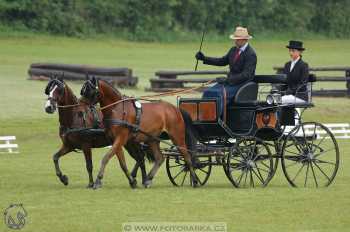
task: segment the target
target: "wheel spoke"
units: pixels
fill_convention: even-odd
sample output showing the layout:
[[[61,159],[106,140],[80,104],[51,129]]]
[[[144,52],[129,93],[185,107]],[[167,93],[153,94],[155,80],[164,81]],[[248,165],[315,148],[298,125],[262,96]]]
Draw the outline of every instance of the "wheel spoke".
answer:
[[[244,187],[246,186],[247,176],[248,176],[248,172],[249,171],[245,170],[245,176]]]
[[[267,170],[257,166],[257,169],[263,171],[267,173],[269,173],[269,170]],[[268,168],[270,168],[269,166]]]
[[[242,180],[244,173],[243,171],[242,171],[238,181],[238,186],[239,186]]]
[[[332,162],[326,161],[321,160],[317,159],[312,160],[316,163],[317,161],[317,163],[326,164],[330,164],[335,166],[337,164]]]
[[[253,175],[251,169],[249,170],[250,172],[250,187],[251,185],[254,189],[255,185],[254,187],[254,182]]]
[[[305,165],[305,164],[304,162],[301,168],[300,168],[295,176],[292,181],[294,182],[294,181],[300,173],[301,172]]]
[[[200,169],[195,169],[198,170],[199,170],[208,175],[209,173],[208,172],[204,170],[199,168]]]
[[[183,164],[177,164],[179,165],[175,165],[169,166],[169,168],[173,168],[185,165]]]
[[[289,156],[287,155],[283,157],[285,158],[285,159],[296,162],[301,162],[305,160],[306,160],[306,158],[299,155],[300,156]]]
[[[324,151],[323,151],[315,155],[314,158],[318,158],[317,157],[322,155],[330,151],[335,150],[335,147],[332,148]]]
[[[321,140],[317,145],[316,147],[315,145],[315,150],[312,151],[315,152],[316,148],[321,146],[319,145],[324,141],[327,136],[324,136]]]
[[[292,139],[293,137],[293,142],[295,147],[296,147],[301,154],[303,152],[303,148],[304,148],[302,144],[293,136]]]
[[[183,167],[174,177],[173,179],[175,180],[181,173],[185,171],[185,167]]]
[[[261,182],[263,185],[264,183],[264,181],[262,176],[261,175],[261,174],[257,168],[258,172],[258,175],[254,169],[252,169],[253,172]]]
[[[300,163],[298,162],[294,162],[294,163],[287,165],[286,164],[286,168],[288,168],[296,165]]]
[[[269,170],[270,166],[268,166],[268,165],[264,163],[264,161],[259,162],[264,166],[268,168]],[[264,170],[263,168],[262,170]]]
[[[315,123],[313,134],[314,136],[316,133],[316,129],[317,127]],[[313,138],[310,149],[312,150],[313,145],[314,147],[314,141],[315,141]],[[317,138],[317,137],[316,136],[316,138]]]
[[[185,172],[185,174],[181,183],[181,186],[183,186],[185,180],[188,172]]]
[[[312,162],[310,163],[311,167],[311,168],[313,175],[316,186],[317,188],[318,186],[318,184],[316,176],[314,170]]]
[[[328,180],[330,183],[331,180],[327,175],[321,168],[318,164],[314,162],[315,165],[320,171]]]
[[[308,163],[307,162],[307,167],[306,174],[305,178],[304,187],[306,187],[308,176],[309,168],[310,164]]]
[[[300,153],[293,152],[286,149],[284,150],[287,151],[289,153],[296,155],[300,155]]]

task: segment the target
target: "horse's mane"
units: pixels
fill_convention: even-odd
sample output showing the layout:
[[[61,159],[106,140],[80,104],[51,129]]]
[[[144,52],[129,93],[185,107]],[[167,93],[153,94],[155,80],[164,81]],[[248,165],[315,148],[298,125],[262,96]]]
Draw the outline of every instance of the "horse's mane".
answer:
[[[67,90],[67,93],[71,96],[74,103],[78,103],[78,99],[74,93],[73,92],[71,88],[65,83],[64,82],[65,86],[65,90]]]
[[[98,80],[101,81],[106,84],[113,90],[115,94],[119,96],[121,99],[123,97],[122,93],[118,90],[110,83],[108,81],[102,80]]]

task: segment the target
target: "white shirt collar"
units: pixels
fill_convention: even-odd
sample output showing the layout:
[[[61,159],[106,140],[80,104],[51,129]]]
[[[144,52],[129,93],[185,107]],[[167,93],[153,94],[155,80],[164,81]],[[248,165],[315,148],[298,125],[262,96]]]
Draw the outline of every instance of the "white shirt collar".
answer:
[[[290,72],[292,71],[295,65],[300,59],[300,57],[299,57],[295,60],[293,60],[291,61]]]
[[[238,49],[240,49],[240,53],[244,52],[246,49],[248,45],[248,41],[247,44],[246,42],[244,46],[243,44],[243,46]]]
[[[291,62],[295,65],[300,59],[300,58],[299,56],[296,60],[292,60]]]

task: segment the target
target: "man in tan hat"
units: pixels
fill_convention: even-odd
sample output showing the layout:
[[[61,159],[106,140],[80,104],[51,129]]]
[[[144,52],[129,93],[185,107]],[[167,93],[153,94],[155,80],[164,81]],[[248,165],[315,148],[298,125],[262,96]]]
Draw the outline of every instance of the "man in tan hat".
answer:
[[[235,46],[232,47],[225,56],[219,58],[209,57],[205,56],[201,51],[197,52],[196,56],[195,56],[197,60],[202,60],[204,64],[219,66],[224,66],[229,65],[230,69],[227,78],[217,78],[218,84],[204,91],[203,97],[205,98],[214,97],[219,98],[219,101],[223,102],[222,90],[223,86],[226,90],[228,98],[228,104],[238,90],[240,86],[254,78],[257,61],[257,57],[255,52],[252,47],[248,44],[248,40],[252,38],[249,34],[247,28],[242,27],[238,26],[235,31],[230,37],[234,42]],[[223,104],[219,102],[220,106],[221,112],[223,112]]]

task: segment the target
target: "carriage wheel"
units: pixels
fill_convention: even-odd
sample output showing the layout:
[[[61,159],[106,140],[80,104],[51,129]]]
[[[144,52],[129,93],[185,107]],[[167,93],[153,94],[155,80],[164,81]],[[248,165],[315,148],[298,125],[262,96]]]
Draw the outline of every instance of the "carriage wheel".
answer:
[[[166,160],[166,166],[167,174],[169,178],[173,185],[178,186],[182,186],[187,184],[192,185],[192,178],[190,174],[189,170],[184,160],[183,156],[177,155],[169,155]],[[196,157],[195,161],[193,164],[194,170],[199,180],[200,185],[205,185],[208,180],[211,173],[211,167],[212,169],[211,160],[211,156],[203,156],[201,157]]]
[[[255,187],[260,186],[265,187],[269,182],[273,176],[274,172],[274,163],[272,155],[270,149],[268,145],[262,141],[257,142],[256,139],[243,140],[239,141],[231,148],[230,153],[227,158],[226,169],[226,174],[231,182],[235,187]]]
[[[311,122],[307,122],[296,126],[286,137],[282,149],[282,165],[283,171],[289,183],[294,187],[323,187],[330,185],[335,177],[339,166],[339,151],[337,143],[333,135],[329,129],[320,123]]]

